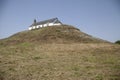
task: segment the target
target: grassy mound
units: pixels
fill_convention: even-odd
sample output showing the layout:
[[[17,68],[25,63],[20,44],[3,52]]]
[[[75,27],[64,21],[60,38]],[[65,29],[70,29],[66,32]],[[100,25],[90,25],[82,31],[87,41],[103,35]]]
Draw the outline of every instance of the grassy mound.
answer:
[[[20,32],[8,38],[1,40],[0,41],[0,80],[120,80],[120,45],[115,44],[111,44],[103,40],[99,39],[97,39],[87,34],[82,32],[78,29],[71,26],[65,25],[61,25],[63,26],[54,26],[28,31],[26,31]]]
[[[10,44],[14,45],[12,44],[17,44],[25,42],[30,42],[39,44],[46,43],[99,43],[106,42],[106,41],[99,39],[93,37],[87,34],[82,32],[78,29],[72,26],[64,25],[60,26],[56,26],[46,27],[39,29],[28,31],[18,32],[20,33],[15,34],[12,36],[6,39],[2,40],[0,44],[5,44],[3,45],[7,44],[6,45]]]

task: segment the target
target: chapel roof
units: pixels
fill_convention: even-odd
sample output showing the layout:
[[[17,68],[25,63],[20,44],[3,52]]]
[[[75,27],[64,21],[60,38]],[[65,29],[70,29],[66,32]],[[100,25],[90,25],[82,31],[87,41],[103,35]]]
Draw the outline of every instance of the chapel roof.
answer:
[[[59,18],[54,18],[50,19],[38,22],[32,24],[30,27],[38,25],[41,25],[49,23],[59,23],[63,24],[57,19]]]

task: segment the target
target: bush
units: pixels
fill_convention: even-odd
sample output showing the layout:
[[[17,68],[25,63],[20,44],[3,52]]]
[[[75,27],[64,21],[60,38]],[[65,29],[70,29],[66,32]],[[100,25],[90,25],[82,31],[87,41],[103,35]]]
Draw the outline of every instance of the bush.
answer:
[[[119,44],[120,44],[120,40],[119,40],[114,43]]]

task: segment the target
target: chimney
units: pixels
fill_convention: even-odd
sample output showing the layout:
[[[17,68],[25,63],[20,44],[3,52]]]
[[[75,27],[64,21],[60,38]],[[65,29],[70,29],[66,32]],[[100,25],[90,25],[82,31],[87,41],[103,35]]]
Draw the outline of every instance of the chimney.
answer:
[[[34,19],[34,24],[36,24],[36,19]]]

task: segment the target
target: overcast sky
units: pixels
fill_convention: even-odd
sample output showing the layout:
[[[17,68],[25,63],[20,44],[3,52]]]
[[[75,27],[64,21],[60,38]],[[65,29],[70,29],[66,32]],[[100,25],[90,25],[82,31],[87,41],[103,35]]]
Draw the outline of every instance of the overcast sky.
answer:
[[[21,31],[28,30],[28,27],[32,24],[34,19],[38,19],[36,20],[39,21],[44,20],[56,17],[58,17],[58,18],[62,23],[72,25],[80,29],[80,30],[93,36],[99,38],[113,42],[117,40],[120,40],[120,1],[118,0],[0,0],[0,39],[8,37],[16,33]]]

